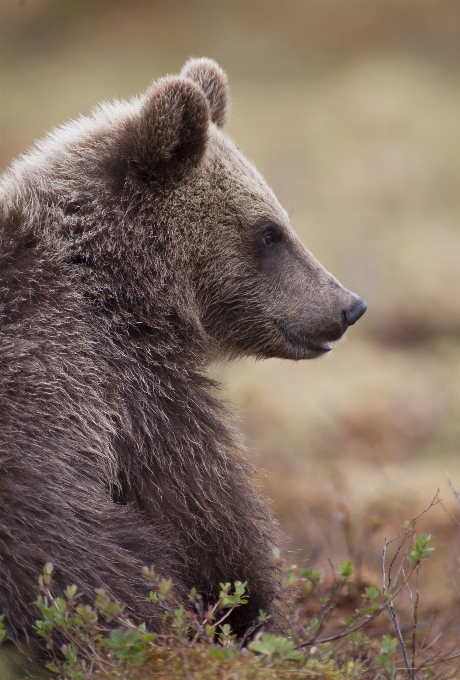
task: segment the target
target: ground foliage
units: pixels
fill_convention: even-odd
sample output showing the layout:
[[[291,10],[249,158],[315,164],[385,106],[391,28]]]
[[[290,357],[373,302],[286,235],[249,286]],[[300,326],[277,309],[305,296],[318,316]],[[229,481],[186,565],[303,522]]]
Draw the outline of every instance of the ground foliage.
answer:
[[[207,609],[195,589],[189,593],[189,604],[186,608],[176,600],[173,581],[157,575],[153,569],[145,569],[143,576],[151,587],[149,599],[164,611],[162,632],[154,633],[129,618],[120,604],[111,600],[103,590],[99,590],[92,605],[84,604],[75,586],[68,586],[62,598],[53,593],[53,565],[48,562],[39,581],[36,632],[43,639],[49,654],[45,677],[54,677],[63,680],[121,680],[214,678],[247,680],[296,678],[334,680],[369,678],[373,680],[444,679],[457,677],[459,650],[445,643],[433,622],[421,617],[419,576],[434,549],[431,535],[416,532],[417,519],[440,502],[438,493],[428,508],[413,519],[404,522],[399,536],[385,542],[382,553],[382,583],[366,583],[358,576],[351,560],[335,566],[331,561],[329,575],[307,567],[288,565],[276,549],[273,554],[273,565],[280,582],[280,597],[276,615],[268,615],[261,611],[257,622],[243,639],[236,639],[228,622],[233,611],[247,603],[246,583],[222,584],[219,600]],[[409,593],[409,609],[401,604],[399,596],[402,591]],[[4,624],[0,620],[0,641],[6,638]]]

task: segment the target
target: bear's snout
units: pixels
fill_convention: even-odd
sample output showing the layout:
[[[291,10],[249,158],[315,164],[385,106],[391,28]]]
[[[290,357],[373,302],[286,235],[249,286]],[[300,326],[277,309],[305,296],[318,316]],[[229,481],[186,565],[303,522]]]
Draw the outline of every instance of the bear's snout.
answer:
[[[350,326],[356,323],[366,311],[367,307],[366,303],[360,298],[358,298],[349,309],[342,312],[342,323],[344,332]]]

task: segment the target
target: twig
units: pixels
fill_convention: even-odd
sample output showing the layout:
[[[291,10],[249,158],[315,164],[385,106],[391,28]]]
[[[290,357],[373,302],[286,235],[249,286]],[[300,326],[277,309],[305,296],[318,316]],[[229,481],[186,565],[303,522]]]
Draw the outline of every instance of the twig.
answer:
[[[408,658],[406,645],[400,628],[398,618],[393,603],[393,596],[388,601],[387,605],[395,630],[398,641],[402,650],[404,663],[410,677],[416,680],[416,676],[412,671]],[[382,584],[383,594],[387,596],[386,574],[385,567],[386,551],[390,542],[385,539],[382,561],[382,569],[383,579]],[[391,588],[390,573],[389,571],[388,580],[388,594],[391,594]],[[398,549],[396,554],[399,553],[407,535],[407,531],[403,540]],[[390,565],[390,570],[392,565],[394,562],[394,558]]]
[[[418,570],[420,565],[416,565],[411,571],[408,578],[405,574],[402,563],[395,580],[396,584],[402,571],[404,578],[404,583],[408,584],[408,580],[415,569],[417,572],[417,585],[416,602],[413,621],[413,632],[412,641],[413,645],[412,662],[410,665],[407,651],[407,647],[402,634],[397,614],[393,602],[394,597],[391,573],[392,568],[403,547],[408,534],[414,532],[416,521],[434,506],[442,501],[439,499],[440,489],[439,487],[430,505],[417,515],[411,520],[402,540],[389,566],[387,578],[386,573],[386,557],[388,545],[396,539],[389,541],[385,540],[382,558],[382,589],[384,595],[392,595],[388,602],[388,610],[392,619],[397,638],[402,651],[404,663],[409,676],[413,680],[417,680],[415,665],[416,621],[418,602]]]
[[[429,511],[432,507],[442,502],[442,501],[443,500],[438,498],[439,494],[440,494],[441,488],[439,487],[433,499],[428,507],[420,513],[413,518],[410,522],[412,526],[416,521],[418,519],[423,515]]]
[[[322,644],[327,642],[331,642],[342,638],[346,636],[359,630],[367,625],[371,621],[379,616],[387,607],[387,603],[384,603],[367,619],[360,624],[348,630],[346,628],[334,635],[327,638],[306,641],[296,646],[295,649],[298,649],[315,644]]]
[[[440,504],[443,509],[446,513],[458,527],[460,527],[460,521],[447,509],[445,505],[441,502]]]
[[[388,575],[388,590],[390,591],[392,587],[391,576],[391,571],[396,559],[400,552],[403,546],[408,533],[406,530],[403,540],[399,546],[389,566]],[[386,551],[388,546],[400,537],[400,533],[399,535],[389,541],[385,540],[383,555],[386,559]],[[382,570],[383,572],[383,592],[385,593],[386,574],[385,569],[385,562],[383,562]],[[395,584],[397,582],[399,575],[399,571],[395,580]]]
[[[385,537],[382,559],[382,590],[383,594],[386,594],[386,572],[385,568],[386,560],[387,547],[392,543],[399,538],[399,535],[388,541]],[[394,559],[392,562],[393,563]]]
[[[457,504],[460,510],[460,493],[456,491],[456,490],[453,485],[449,475],[446,470],[444,472],[445,476],[452,491],[456,500]]]
[[[421,645],[419,649],[425,651],[429,649],[438,642],[438,641],[443,635],[443,631],[439,631],[433,638],[430,642],[422,647]],[[424,644],[426,640],[428,635],[428,631],[426,636],[425,637]],[[431,630],[431,623],[430,625],[430,629],[429,633]]]
[[[419,597],[419,580],[420,564],[418,564],[416,570],[416,578],[415,597],[415,601],[413,606],[412,627],[412,655],[411,666],[413,672],[415,667],[416,647],[417,620],[418,611]],[[412,598],[412,592],[411,595]]]
[[[346,625],[337,633],[332,636],[326,638],[318,639],[318,634],[311,638],[296,645],[295,649],[301,649],[310,646],[327,642],[331,642],[342,638],[361,629],[369,624],[373,620],[377,618],[385,609],[389,608],[389,601],[385,601],[363,622],[352,628],[347,627]],[[400,593],[405,584],[405,581],[397,590],[393,592],[390,601]],[[409,578],[413,572],[413,569],[409,575]]]
[[[425,635],[423,640],[421,644],[420,645],[420,651],[427,649],[432,646],[433,642],[432,640],[429,645],[427,644],[429,636],[430,636],[434,621],[435,614],[432,611],[431,619],[428,626],[427,627]],[[437,640],[441,634],[438,634],[440,635],[435,637],[435,641],[438,641]]]
[[[417,667],[414,672],[416,673],[426,668],[436,665],[440,663],[446,663],[451,661],[456,658],[460,658],[460,652],[456,652],[456,653],[449,656],[443,656],[437,660],[436,658],[437,654],[424,662]]]
[[[386,634],[389,634],[393,632],[393,627],[389,625],[372,628],[366,630],[366,634],[368,638],[376,637],[380,637]],[[412,624],[402,624],[400,626],[402,631],[408,631],[412,629]]]

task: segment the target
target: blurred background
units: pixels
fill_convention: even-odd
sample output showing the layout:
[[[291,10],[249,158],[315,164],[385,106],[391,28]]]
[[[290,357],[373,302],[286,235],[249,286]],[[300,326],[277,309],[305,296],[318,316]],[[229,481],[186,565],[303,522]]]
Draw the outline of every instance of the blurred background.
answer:
[[[460,490],[460,3],[456,0],[338,0],[160,0],[0,0],[1,169],[53,126],[90,111],[99,100],[126,97],[142,92],[155,77],[178,72],[188,56],[209,56],[228,72],[234,109],[228,131],[265,176],[292,217],[293,225],[306,245],[341,282],[366,300],[369,311],[327,358],[315,362],[245,361],[211,369],[223,383],[222,396],[235,406],[234,424],[245,433],[249,457],[261,472],[261,482],[286,535],[285,547],[289,560],[323,568],[327,560],[355,560],[362,579],[378,583],[383,540],[399,533],[402,522],[426,508],[440,486],[443,501],[421,519],[419,529],[435,535],[430,569],[425,571],[424,606],[458,615],[460,538],[458,509],[444,472]]]

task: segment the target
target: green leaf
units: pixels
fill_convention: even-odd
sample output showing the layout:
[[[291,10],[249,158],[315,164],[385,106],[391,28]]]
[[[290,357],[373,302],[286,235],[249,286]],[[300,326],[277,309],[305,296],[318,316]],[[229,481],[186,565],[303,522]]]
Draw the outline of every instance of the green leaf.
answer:
[[[414,550],[409,554],[408,558],[411,564],[416,564],[428,559],[429,555],[433,552],[434,548],[429,547],[429,544],[432,538],[431,535],[422,534],[419,539],[415,541]]]
[[[50,671],[57,674],[61,672],[60,671],[58,667],[54,664],[50,663],[51,664],[45,664],[45,668]]]
[[[259,609],[258,623],[262,624],[267,622],[272,616],[267,614],[261,609],[260,611]]]
[[[315,618],[312,618],[308,627],[309,632],[313,633],[317,631],[319,626],[319,622],[317,618],[313,617]]]
[[[347,579],[351,577],[353,573],[354,569],[354,567],[351,561],[347,561],[340,564],[338,573],[342,579]]]
[[[237,646],[222,647],[219,645],[212,645],[209,649],[208,656],[215,658],[221,661],[230,661],[236,657],[240,655],[240,651]]]
[[[395,652],[398,643],[396,638],[392,638],[390,634],[385,634],[382,638],[381,648],[383,653],[391,655]]]
[[[260,637],[249,644],[248,648],[252,651],[270,658],[276,658],[289,661],[301,662],[303,660],[304,656],[302,652],[294,649],[294,642],[286,638],[267,633],[263,633]]]
[[[379,590],[374,587],[375,586],[370,586],[365,589],[365,597],[371,601],[375,599],[380,595]]]
[[[234,608],[247,603],[247,599],[243,597],[245,593],[247,583],[236,581],[234,584],[234,594],[230,593],[231,583],[220,584],[221,589],[220,596],[221,608]]]
[[[320,583],[322,579],[323,573],[320,571],[313,570],[309,568],[302,568],[298,570],[301,578],[308,580],[315,584]]]
[[[77,593],[77,588],[76,584],[71,586],[67,586],[65,593],[67,600],[72,600],[76,597]]]

